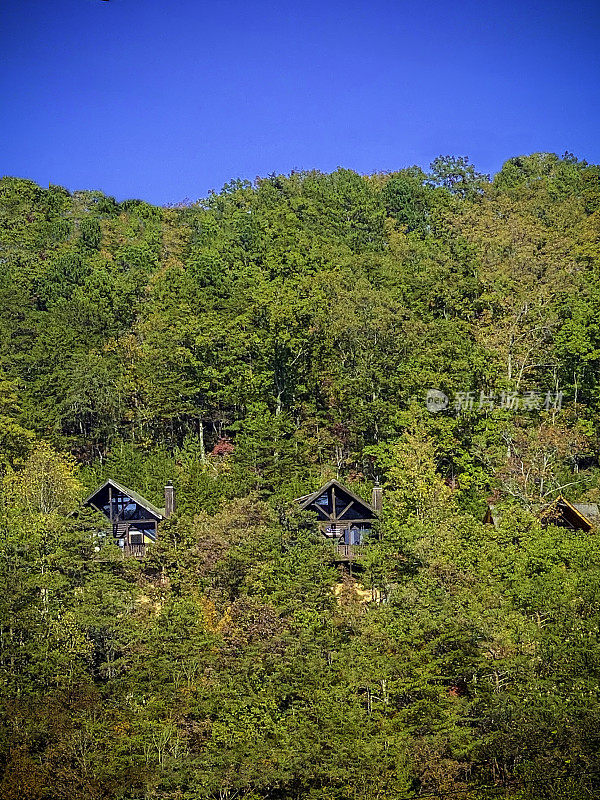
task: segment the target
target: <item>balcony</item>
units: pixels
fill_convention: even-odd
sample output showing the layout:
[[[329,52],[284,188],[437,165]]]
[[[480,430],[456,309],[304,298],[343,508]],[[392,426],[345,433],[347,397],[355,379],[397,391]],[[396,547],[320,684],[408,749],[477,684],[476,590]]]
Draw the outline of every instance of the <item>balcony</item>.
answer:
[[[131,557],[139,559],[145,558],[147,545],[143,544],[125,544],[122,548],[122,552],[124,557]]]
[[[340,542],[336,542],[335,547],[335,554],[339,559],[348,561],[355,560],[360,557],[360,545],[351,545]]]

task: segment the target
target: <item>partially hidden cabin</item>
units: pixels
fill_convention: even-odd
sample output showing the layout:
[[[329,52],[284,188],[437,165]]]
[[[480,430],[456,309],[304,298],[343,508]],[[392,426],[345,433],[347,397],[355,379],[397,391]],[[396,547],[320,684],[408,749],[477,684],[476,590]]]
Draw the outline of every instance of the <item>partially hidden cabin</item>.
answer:
[[[322,534],[335,543],[339,555],[349,558],[354,555],[354,548],[361,545],[369,534],[381,511],[382,489],[378,485],[373,489],[371,505],[351,490],[333,478],[311,494],[295,499],[302,509],[315,512],[317,524]]]
[[[539,515],[542,525],[550,524],[569,529],[587,532],[597,528],[600,523],[600,511],[597,504],[589,503],[573,503],[560,496],[555,501],[540,510]]]
[[[84,501],[84,505],[102,512],[110,523],[114,540],[122,548],[123,554],[140,558],[145,556],[147,545],[154,543],[157,537],[158,523],[172,514],[175,507],[174,488],[170,483],[165,486],[165,508],[158,508],[136,492],[125,487],[110,478]]]
[[[560,496],[552,502],[538,509],[537,515],[542,525],[553,525],[571,530],[577,530],[588,532],[600,528],[600,510],[598,504],[588,503],[571,502]],[[483,520],[484,523],[497,525],[499,520],[499,513],[496,506],[488,502],[488,507]]]

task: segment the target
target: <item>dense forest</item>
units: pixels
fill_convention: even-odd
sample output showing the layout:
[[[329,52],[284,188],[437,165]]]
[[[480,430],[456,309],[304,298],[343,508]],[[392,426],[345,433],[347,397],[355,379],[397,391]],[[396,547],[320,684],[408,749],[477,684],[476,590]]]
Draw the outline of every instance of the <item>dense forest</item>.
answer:
[[[466,158],[439,157],[429,167],[363,176],[349,170],[299,172],[231,183],[204,199],[165,208],[8,177],[0,180],[0,800],[400,800],[432,797],[578,800],[600,796],[600,536],[542,523],[539,512],[558,496],[596,504],[600,499],[600,168],[570,155],[536,154],[509,159],[493,178],[478,173]],[[330,546],[292,500],[335,476],[367,500],[376,479],[384,486],[383,514],[353,571],[335,561]],[[176,485],[177,514],[160,524],[158,540],[143,560],[124,558],[116,545],[97,536],[106,523],[80,501],[110,476],[161,506],[165,481]],[[497,525],[482,524],[489,497],[502,512]],[[449,398],[436,409],[426,402],[431,388]]]

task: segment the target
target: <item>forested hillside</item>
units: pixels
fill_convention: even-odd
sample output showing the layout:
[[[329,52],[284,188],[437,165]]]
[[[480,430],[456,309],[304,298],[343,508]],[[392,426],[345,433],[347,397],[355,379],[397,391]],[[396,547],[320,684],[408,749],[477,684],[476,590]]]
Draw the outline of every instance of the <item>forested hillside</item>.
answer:
[[[591,503],[600,502],[600,169],[571,155],[534,154],[509,160],[492,180],[461,158],[439,157],[426,173],[417,167],[367,177],[342,169],[232,182],[206,199],[166,208],[12,178],[0,180],[0,768],[0,800],[318,800],[398,800],[405,798],[591,798],[600,795],[600,535],[540,524],[539,511],[559,495]],[[367,499],[377,478],[384,485],[384,512],[352,576],[292,502],[334,476]],[[158,542],[144,561],[124,559],[116,546],[97,537],[103,521],[79,502],[110,476],[159,505],[166,480],[176,484],[177,514],[161,524]],[[489,496],[501,511],[498,526],[482,524]],[[432,388],[449,398],[436,410],[426,400]]]

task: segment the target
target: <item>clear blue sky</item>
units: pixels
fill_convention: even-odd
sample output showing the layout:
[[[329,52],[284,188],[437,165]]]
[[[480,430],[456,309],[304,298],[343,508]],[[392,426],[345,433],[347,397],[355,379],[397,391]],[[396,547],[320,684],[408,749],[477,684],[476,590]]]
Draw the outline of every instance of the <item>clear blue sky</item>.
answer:
[[[425,167],[438,154],[468,155],[479,170],[494,173],[508,156],[537,151],[571,152],[592,162],[600,163],[600,4],[599,0],[518,2],[445,0],[438,2],[323,0],[109,0],[0,0],[1,124],[0,172],[73,188],[98,188],[119,198],[139,197],[159,204],[203,196],[232,178],[312,168],[328,171],[342,165],[365,173],[417,164]]]

